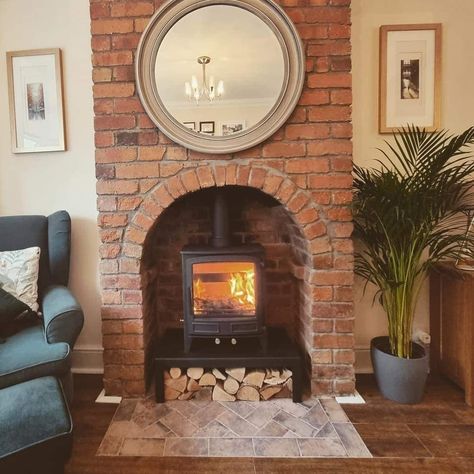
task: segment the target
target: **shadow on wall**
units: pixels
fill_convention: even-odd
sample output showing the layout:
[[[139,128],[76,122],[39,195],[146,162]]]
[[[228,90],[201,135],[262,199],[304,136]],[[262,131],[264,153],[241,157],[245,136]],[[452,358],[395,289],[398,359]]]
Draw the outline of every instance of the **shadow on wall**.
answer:
[[[69,285],[84,310],[85,324],[76,346],[79,351],[84,347],[83,341],[87,341],[87,349],[102,349],[100,308],[101,302],[98,267],[99,263],[99,231],[96,220],[87,218],[76,217],[72,214],[72,233],[70,271]]]

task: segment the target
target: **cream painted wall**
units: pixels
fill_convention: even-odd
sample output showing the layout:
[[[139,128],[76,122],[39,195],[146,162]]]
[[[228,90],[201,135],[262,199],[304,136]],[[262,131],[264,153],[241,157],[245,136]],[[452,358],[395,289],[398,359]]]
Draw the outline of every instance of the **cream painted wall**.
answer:
[[[0,0],[0,131],[0,214],[48,214],[60,209],[68,210],[72,218],[72,248],[70,286],[84,309],[86,322],[77,344],[74,365],[93,366],[95,370],[101,369],[101,352],[100,302],[98,282],[98,231],[96,223],[96,205],[94,159],[92,85],[91,80],[89,0]],[[10,151],[9,117],[5,53],[10,50],[61,47],[63,55],[64,95],[68,148],[66,152],[14,155]]]
[[[474,124],[474,36],[473,32],[474,0],[352,0],[353,97],[354,159],[357,164],[368,166],[375,165],[373,159],[378,156],[375,148],[379,147],[387,136],[378,134],[378,27],[385,24],[442,23],[442,127],[448,128],[454,132],[459,132]],[[358,365],[361,370],[370,368],[366,350],[372,337],[386,333],[385,317],[379,305],[371,306],[373,293],[368,291],[364,297],[362,290],[363,283],[359,279],[356,286],[356,344],[358,348]],[[428,285],[424,286],[417,309],[415,328],[429,330],[429,316]]]
[[[73,221],[73,242],[71,268],[71,286],[86,312],[86,324],[78,342],[75,365],[100,371],[100,352],[101,346],[98,279],[98,235],[96,223],[92,99],[91,89],[89,16],[87,0],[0,0],[0,131],[0,215],[33,213],[48,214],[62,207],[71,213]],[[375,149],[387,137],[377,134],[378,56],[378,27],[383,24],[434,22],[443,22],[442,125],[454,131],[459,131],[474,123],[474,88],[471,81],[474,76],[474,37],[472,33],[472,20],[474,16],[474,0],[352,0],[353,43],[353,85],[354,159],[359,164],[371,165],[377,155]],[[59,46],[63,51],[65,110],[67,125],[68,151],[64,152],[26,155],[12,155],[10,149],[8,101],[6,82],[5,51]],[[362,369],[367,369],[367,349],[371,337],[384,333],[386,326],[384,315],[378,306],[371,307],[372,294],[362,295],[362,282],[358,281],[356,300],[356,342],[362,356],[357,362]],[[418,309],[417,325],[428,330],[428,301],[425,287]]]

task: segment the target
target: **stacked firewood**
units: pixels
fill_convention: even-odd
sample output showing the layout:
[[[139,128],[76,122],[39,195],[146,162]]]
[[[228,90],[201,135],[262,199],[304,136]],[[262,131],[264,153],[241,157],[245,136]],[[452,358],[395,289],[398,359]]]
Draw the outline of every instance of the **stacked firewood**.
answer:
[[[187,369],[173,368],[164,371],[165,400],[187,400],[191,399],[225,401],[245,400],[252,401],[267,400],[274,397],[283,398],[291,398],[292,388],[292,370],[234,368],[206,370],[200,367],[192,367]]]

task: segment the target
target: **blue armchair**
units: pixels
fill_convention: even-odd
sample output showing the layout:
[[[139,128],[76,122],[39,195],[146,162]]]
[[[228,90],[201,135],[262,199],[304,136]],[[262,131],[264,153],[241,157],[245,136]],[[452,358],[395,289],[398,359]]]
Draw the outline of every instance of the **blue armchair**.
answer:
[[[0,251],[13,250],[37,246],[41,248],[38,289],[40,309],[43,315],[43,323],[23,330],[13,335],[0,345],[0,389],[44,376],[54,376],[61,380],[68,398],[72,397],[71,352],[83,325],[83,313],[79,304],[67,287],[69,275],[71,220],[67,211],[59,211],[49,216],[14,216],[0,217]]]

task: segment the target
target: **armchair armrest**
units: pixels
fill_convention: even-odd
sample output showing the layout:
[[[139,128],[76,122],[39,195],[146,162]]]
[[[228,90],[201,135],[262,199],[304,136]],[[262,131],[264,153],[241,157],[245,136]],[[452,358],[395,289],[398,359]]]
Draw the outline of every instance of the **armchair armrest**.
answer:
[[[43,300],[42,305],[45,335],[48,343],[66,342],[70,345],[71,351],[74,346],[76,340],[83,326],[84,318],[82,310],[79,304],[68,288],[64,286],[54,285],[47,288],[43,296]]]

